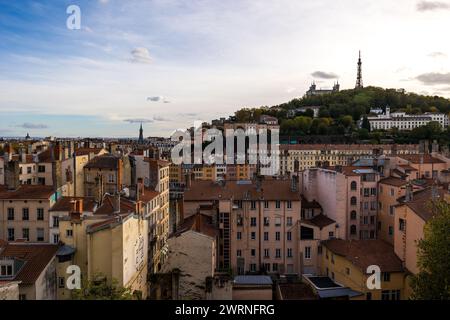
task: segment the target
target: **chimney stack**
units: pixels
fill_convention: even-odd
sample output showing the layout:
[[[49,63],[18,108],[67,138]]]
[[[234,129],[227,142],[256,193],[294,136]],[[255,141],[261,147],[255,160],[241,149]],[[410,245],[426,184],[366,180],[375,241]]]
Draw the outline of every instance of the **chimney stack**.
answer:
[[[405,202],[409,202],[413,200],[413,187],[411,183],[409,183],[406,185]]]
[[[20,184],[20,180],[19,175],[20,175],[19,162],[17,161],[9,161],[4,163],[5,180],[5,184],[7,185],[8,190],[16,190],[18,189]]]
[[[114,213],[120,213],[120,193],[116,193],[114,196],[113,201],[113,205]]]

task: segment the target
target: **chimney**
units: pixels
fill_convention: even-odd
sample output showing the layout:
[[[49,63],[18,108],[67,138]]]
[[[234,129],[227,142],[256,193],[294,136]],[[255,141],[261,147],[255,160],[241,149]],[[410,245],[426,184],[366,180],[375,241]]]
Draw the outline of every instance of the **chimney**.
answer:
[[[413,187],[411,183],[409,183],[406,185],[405,202],[409,202],[413,200]]]
[[[4,166],[5,176],[5,183],[7,186],[8,190],[16,190],[18,189],[20,184],[19,171],[19,162],[17,161],[7,161],[9,162],[5,162]]]
[[[57,142],[56,145],[53,150],[54,152],[54,160],[59,161],[63,160],[62,159],[62,152],[63,154],[62,146],[60,142]]]
[[[20,149],[20,159],[21,163],[26,163],[27,161],[27,155],[24,149],[22,149],[24,148]]]
[[[82,214],[83,212],[83,199],[78,199],[80,200],[76,200],[76,209],[75,207],[76,211],[75,212]]]
[[[73,200],[70,202],[71,206],[71,213],[73,213],[77,212],[77,200]]]
[[[194,227],[194,231],[199,232],[201,232],[201,214],[199,213],[197,213],[195,217]]]
[[[120,213],[120,193],[116,193],[114,196],[112,203],[113,201],[113,208],[114,212],[112,213]]]

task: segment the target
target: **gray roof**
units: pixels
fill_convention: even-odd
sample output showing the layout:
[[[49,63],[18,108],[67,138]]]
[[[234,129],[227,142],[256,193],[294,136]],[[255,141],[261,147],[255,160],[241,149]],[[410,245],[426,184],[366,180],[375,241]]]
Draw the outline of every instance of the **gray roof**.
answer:
[[[353,297],[361,295],[363,293],[352,290],[349,288],[335,288],[337,289],[332,289],[318,290],[318,294],[320,298],[327,298],[342,297],[346,296],[350,298]]]
[[[270,276],[254,275],[246,275],[242,276],[237,276],[233,279],[235,284],[244,285],[272,285],[272,280]]]

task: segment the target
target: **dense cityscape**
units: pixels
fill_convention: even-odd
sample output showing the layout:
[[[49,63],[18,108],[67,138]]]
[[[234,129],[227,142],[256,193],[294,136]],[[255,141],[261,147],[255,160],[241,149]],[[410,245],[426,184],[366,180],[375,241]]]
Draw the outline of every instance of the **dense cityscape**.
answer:
[[[303,135],[292,136],[278,148],[279,167],[275,173],[262,175],[260,161],[253,165],[248,159],[239,163],[173,163],[172,152],[179,140],[161,137],[144,137],[142,124],[137,139],[33,139],[28,135],[23,139],[2,139],[0,143],[0,229],[1,299],[112,299],[237,300],[332,299],[383,300],[432,299],[446,296],[445,282],[430,295],[430,284],[422,283],[421,277],[440,277],[423,268],[429,253],[421,244],[433,237],[433,223],[448,223],[450,196],[450,157],[448,145],[436,140],[421,139],[416,143],[398,144],[391,138],[382,143],[360,140],[356,143],[303,143]],[[437,111],[411,115],[404,112],[390,112],[390,106],[370,106],[369,114],[349,124],[362,128],[364,119],[368,120],[367,132],[412,131],[432,125],[440,132],[448,129],[448,115]],[[208,144],[205,131],[212,128],[219,130],[241,129],[245,132],[280,131],[279,118],[260,113],[258,121],[239,122],[239,110],[236,115],[187,129],[190,146],[199,129],[203,144]],[[315,119],[320,119],[321,106],[303,107],[286,112],[287,122],[309,114]],[[304,97],[332,95],[339,90],[316,90],[314,84]],[[356,92],[363,90],[361,56],[358,61]],[[378,287],[368,286],[374,265],[381,282]],[[72,274],[74,270],[80,273],[78,288]],[[228,154],[227,158],[237,158],[237,149]]]

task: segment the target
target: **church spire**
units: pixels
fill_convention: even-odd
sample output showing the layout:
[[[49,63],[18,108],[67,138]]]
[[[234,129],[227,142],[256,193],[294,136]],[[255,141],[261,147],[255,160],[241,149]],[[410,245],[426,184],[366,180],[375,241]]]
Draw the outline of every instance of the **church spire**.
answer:
[[[359,89],[363,88],[362,71],[362,64],[361,55],[361,51],[359,51],[359,57],[357,66],[357,77],[355,89]]]
[[[139,133],[139,137],[138,142],[139,144],[143,144],[144,142],[143,131],[143,127],[141,122]]]

